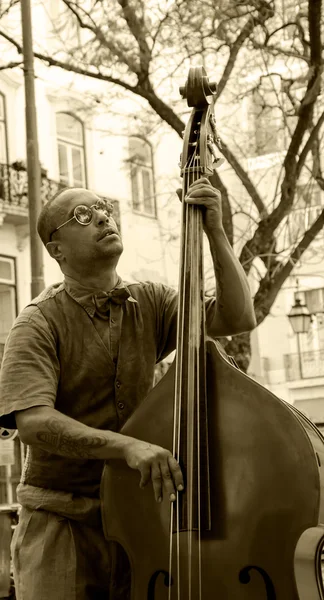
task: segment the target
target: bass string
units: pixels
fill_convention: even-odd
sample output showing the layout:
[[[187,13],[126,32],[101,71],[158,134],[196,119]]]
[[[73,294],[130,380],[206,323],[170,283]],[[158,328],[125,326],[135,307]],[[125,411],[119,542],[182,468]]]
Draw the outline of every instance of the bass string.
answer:
[[[187,228],[187,206],[185,202],[182,203],[182,219],[181,226],[182,230],[181,241],[179,269],[179,292],[178,296],[179,300],[178,306],[177,325],[177,344],[175,388],[174,424],[173,433],[173,454],[178,460],[180,453],[180,441],[181,415],[182,401],[181,386],[183,375],[183,343],[185,323],[185,274],[187,270],[187,251],[186,253],[188,229]],[[177,492],[176,513],[176,558],[177,580],[177,598],[180,600],[181,591],[180,556],[180,514],[179,507],[178,494]],[[173,563],[173,539],[174,517],[174,507],[171,505],[170,509],[171,513],[170,523],[169,556],[169,569],[170,577],[172,577]],[[190,183],[189,178],[189,171],[185,169],[182,194],[184,199]],[[168,600],[171,600],[172,594],[172,587],[170,584],[169,589]]]
[[[188,209],[188,215],[189,243],[188,252],[190,257],[189,266],[190,271],[189,286],[189,352],[188,361],[189,365],[188,372],[190,377],[187,389],[187,454],[188,510],[188,582],[189,586],[188,593],[188,600],[192,600],[192,574],[195,567],[193,564],[193,553],[192,551],[194,531],[194,510],[197,508],[194,502],[195,487],[196,481],[194,480],[195,462],[195,449],[197,449],[198,455],[196,458],[199,462],[199,444],[195,444],[196,439],[198,442],[197,433],[195,430],[195,403],[198,400],[197,389],[198,376],[197,369],[199,365],[197,363],[197,318],[199,310],[199,304],[197,296],[198,285],[197,272],[197,267],[199,260],[199,248],[197,236],[197,219],[199,207],[192,205]],[[199,160],[197,154],[194,156],[193,167],[191,173],[191,183],[199,177]]]
[[[188,207],[186,203],[182,202],[181,242],[179,268],[179,290],[178,297],[179,299],[177,319],[177,343],[176,370],[175,393],[175,402],[176,406],[174,423],[173,438],[173,453],[176,458],[179,458],[180,426],[181,396],[181,390],[183,358],[184,354],[183,350],[185,325],[185,311],[186,293],[185,278],[187,270],[188,254],[187,250],[188,242]],[[184,199],[190,184],[190,173],[191,159],[184,170],[183,186],[182,193]]]
[[[199,207],[196,207],[194,214],[194,224],[195,228],[194,245],[197,249],[196,254],[196,260],[194,265],[195,269],[194,279],[196,283],[195,288],[195,292],[196,296],[195,301],[195,312],[196,312],[194,321],[196,328],[195,352],[196,356],[196,407],[196,425],[197,429],[196,433],[197,445],[197,479],[196,484],[198,492],[197,500],[198,520],[198,566],[199,588],[199,598],[201,598],[201,522],[200,517],[201,513],[200,492],[200,412],[199,408],[200,404],[200,375],[200,322],[201,314],[200,275],[201,249],[200,237],[201,219],[201,211]]]
[[[203,221],[201,208],[198,206],[191,206],[192,236],[191,252],[192,256],[191,265],[191,275],[190,279],[192,283],[193,297],[190,303],[190,307],[193,312],[191,320],[194,330],[193,337],[194,341],[193,348],[194,355],[193,360],[195,380],[195,402],[194,406],[196,413],[192,418],[196,417],[195,421],[196,427],[195,436],[196,444],[191,444],[197,451],[196,461],[197,469],[196,474],[197,476],[196,481],[192,480],[192,486],[196,484],[197,494],[197,504],[196,508],[197,512],[198,529],[197,533],[198,543],[198,564],[193,566],[191,558],[190,579],[191,582],[192,568],[198,569],[199,600],[202,596],[202,566],[201,543],[201,513],[202,509],[201,500],[201,458],[200,451],[201,447],[200,396],[205,391],[200,389],[201,377],[200,371],[205,368],[204,357],[201,361],[201,344],[204,343],[203,333],[204,313],[204,292],[203,277],[204,273],[203,262],[203,231],[202,227]],[[201,168],[200,157],[198,153],[195,157],[193,173],[196,174],[196,178],[201,176]],[[191,523],[190,545],[188,554],[192,558],[192,544],[193,528]],[[191,585],[189,591],[191,600]],[[192,468],[194,463],[192,458]]]
[[[199,359],[200,337],[201,305],[200,276],[201,252],[201,211],[199,206],[190,205],[187,209],[187,225],[189,246],[187,250],[190,257],[189,263],[190,277],[189,325],[190,353],[188,357],[190,381],[187,389],[187,405],[188,425],[187,430],[188,486],[187,494],[188,498],[188,560],[189,600],[192,600],[192,573],[198,569],[199,587],[199,599],[201,595],[201,561],[200,490],[200,431],[199,398],[199,386],[200,382],[199,373],[200,366]],[[194,510],[198,510],[198,565],[193,563],[193,554],[192,550],[194,531]],[[191,170],[190,184],[201,175],[199,156],[195,153]],[[194,479],[195,464],[197,467],[197,480]],[[198,504],[194,504],[194,498],[195,490]],[[193,455],[197,450],[197,457]]]
[[[199,598],[201,598],[202,590],[201,555],[201,505],[200,484],[201,480],[200,463],[201,458],[200,453],[200,371],[201,367],[200,360],[201,329],[202,309],[203,296],[201,287],[202,283],[202,215],[200,207],[194,206],[192,211],[193,229],[192,251],[193,255],[191,280],[193,281],[194,295],[194,300],[191,305],[193,312],[193,324],[195,328],[194,343],[195,387],[195,401],[196,445],[195,445],[197,453],[196,459],[197,471],[197,478],[193,485],[196,484],[197,494],[197,508],[198,530],[197,534],[198,540],[198,564]],[[201,168],[199,154],[195,160],[196,172],[199,178],[201,174]],[[190,553],[192,556],[192,548],[190,548]]]
[[[192,219],[193,207],[184,202],[185,252],[186,256],[184,274],[184,294],[187,311],[188,321],[185,323],[186,331],[182,337],[182,343],[187,343],[187,368],[184,374],[189,379],[182,387],[186,393],[186,397],[182,398],[182,402],[186,404],[187,423],[186,440],[186,461],[187,465],[186,478],[187,513],[189,534],[188,532],[188,556],[187,571],[184,576],[189,580],[189,596],[188,600],[191,600],[191,585],[190,585],[192,574],[192,536],[193,506],[193,482],[191,464],[192,466],[193,437],[192,424],[193,420],[192,409],[192,405],[190,394],[194,387],[194,373],[192,341],[193,332],[192,329],[192,272],[193,258],[192,249],[193,245],[192,228],[193,221]],[[190,160],[187,177],[187,190],[194,181],[195,177],[194,169],[196,148]],[[180,562],[178,556],[178,580],[181,582]],[[181,421],[179,424],[179,446],[180,448],[181,426]],[[181,597],[181,583],[179,589],[179,600]],[[189,282],[186,278],[189,272]]]
[[[192,560],[193,527],[194,493],[194,401],[196,389],[195,356],[195,345],[196,341],[195,336],[196,335],[194,317],[195,299],[195,291],[196,283],[193,278],[194,276],[195,252],[194,222],[195,206],[188,206],[187,215],[188,215],[189,245],[188,249],[189,259],[189,270],[190,274],[189,281],[189,316],[188,323],[189,337],[188,360],[188,384],[186,388],[187,394],[186,400],[187,410],[187,447],[186,451],[187,457],[187,486],[188,520],[188,551],[187,555],[188,561],[188,579],[189,583],[188,600],[191,600]],[[195,175],[196,159],[195,161],[191,178],[195,180]]]
[[[189,342],[190,353],[188,357],[190,380],[189,384],[186,388],[187,392],[187,406],[188,424],[187,429],[188,487],[187,491],[188,501],[188,526],[189,530],[188,539],[188,590],[189,600],[192,600],[192,572],[198,568],[199,586],[199,599],[201,595],[201,548],[200,541],[201,537],[200,516],[200,474],[199,470],[200,456],[199,388],[199,366],[200,328],[201,310],[200,279],[201,245],[200,241],[201,231],[201,211],[199,207],[190,204],[187,208],[186,228],[188,232],[187,241],[187,252],[190,257],[189,264],[190,277],[189,298]],[[193,554],[192,550],[194,531],[194,512],[198,508],[198,565],[193,565]],[[199,156],[195,152],[190,170],[189,183],[193,183],[201,174]],[[198,491],[198,506],[194,504],[195,483]],[[198,480],[194,480],[194,464],[198,466],[197,476]],[[194,454],[195,450],[197,451],[196,464]],[[197,428],[195,432],[195,423]]]
[[[184,352],[185,303],[189,292],[189,340],[194,341],[189,345],[190,351],[188,356],[190,379],[190,384],[186,386],[187,394],[187,414],[189,414],[187,436],[187,454],[190,458],[191,472],[188,477],[187,489],[189,522],[188,555],[189,599],[191,600],[192,563],[193,523],[193,500],[194,484],[192,468],[194,463],[193,453],[195,445],[198,453],[197,460],[197,484],[199,492],[200,480],[200,472],[199,468],[200,460],[200,435],[199,402],[194,406],[192,392],[196,392],[196,398],[199,398],[199,361],[201,309],[201,290],[200,285],[202,252],[201,247],[201,212],[199,207],[188,205],[183,201],[182,240],[179,283],[179,295],[180,299],[178,313],[178,334],[177,347],[178,365],[176,380],[174,429],[173,441],[174,455],[178,458],[180,453],[181,419],[181,406],[182,402],[181,385],[183,372],[182,368]],[[199,157],[196,148],[184,173],[183,197],[185,196],[189,187],[201,174]],[[180,525],[179,502],[176,502],[176,539],[177,579],[178,583],[177,590],[178,600],[181,598],[180,547]],[[198,492],[198,535],[199,545],[198,558],[199,580],[199,598],[201,598],[201,554],[200,495]],[[170,577],[172,572],[174,510],[171,506],[170,531],[169,567]],[[190,275],[190,284],[188,292],[185,278],[188,268]],[[196,436],[198,443],[194,445],[194,421],[197,427]],[[168,598],[171,600],[172,588],[170,584]],[[196,420],[193,411],[196,407]]]

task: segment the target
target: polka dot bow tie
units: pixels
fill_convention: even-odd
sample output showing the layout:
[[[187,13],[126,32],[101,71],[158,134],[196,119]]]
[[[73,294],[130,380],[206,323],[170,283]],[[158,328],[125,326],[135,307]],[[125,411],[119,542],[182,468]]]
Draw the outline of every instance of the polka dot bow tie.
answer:
[[[109,292],[103,292],[99,294],[93,295],[93,301],[95,305],[97,313],[101,316],[106,316],[110,309],[110,302],[121,305],[130,297],[130,293],[127,287],[123,287],[121,288],[117,288]]]

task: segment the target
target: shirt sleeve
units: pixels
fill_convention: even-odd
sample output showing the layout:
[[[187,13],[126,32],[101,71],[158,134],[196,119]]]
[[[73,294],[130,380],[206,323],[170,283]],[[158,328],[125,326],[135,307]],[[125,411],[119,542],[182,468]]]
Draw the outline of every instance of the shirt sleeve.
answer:
[[[41,311],[35,306],[28,306],[17,318],[6,341],[0,373],[0,426],[12,429],[16,428],[15,411],[21,410],[40,405],[54,407],[55,403],[60,369],[56,349],[56,342],[55,337]]]
[[[157,362],[161,361],[176,348],[177,334],[177,320],[178,294],[174,289],[162,284],[157,284],[155,290],[157,299],[157,309],[159,317],[158,324],[158,335]],[[205,304],[206,318],[206,333],[211,337],[215,337],[214,330],[214,326],[216,307],[216,297],[206,298]]]

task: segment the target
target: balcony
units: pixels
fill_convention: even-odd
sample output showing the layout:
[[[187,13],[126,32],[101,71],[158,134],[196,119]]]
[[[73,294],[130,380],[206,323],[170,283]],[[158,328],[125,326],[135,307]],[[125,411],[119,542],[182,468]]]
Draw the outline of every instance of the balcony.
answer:
[[[302,379],[306,379],[320,377],[324,377],[324,349],[319,350],[303,352],[299,354],[290,354],[284,355],[284,362],[286,377],[286,381],[294,381]]]
[[[12,165],[0,163],[0,226],[4,220],[18,225],[23,224],[28,222],[28,185],[27,172],[24,166],[18,162]],[[54,180],[48,179],[44,171],[41,177],[41,197],[43,205],[61,188],[66,187],[62,184]],[[120,218],[119,201],[110,198],[106,198],[114,205],[114,218],[120,230]]]

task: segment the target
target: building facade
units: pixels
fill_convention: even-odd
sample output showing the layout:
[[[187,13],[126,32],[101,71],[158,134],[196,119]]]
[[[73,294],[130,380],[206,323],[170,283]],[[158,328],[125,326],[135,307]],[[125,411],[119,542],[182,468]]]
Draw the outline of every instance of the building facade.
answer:
[[[174,192],[180,183],[178,162],[182,143],[175,134],[160,132],[150,136],[128,121],[127,116],[137,111],[139,106],[124,99],[117,109],[126,116],[117,123],[112,110],[108,111],[101,107],[94,109],[87,83],[83,80],[52,71],[40,66],[35,80],[39,150],[41,169],[41,194],[43,204],[62,186],[85,187],[110,200],[114,206],[114,216],[121,231],[124,248],[118,270],[124,281],[152,280],[175,285],[177,270],[177,242],[179,235],[174,236],[172,232],[179,224],[181,206]],[[8,333],[15,318],[31,299],[31,273],[26,152],[24,80],[21,68],[0,73],[0,360]],[[19,479],[25,450],[18,437],[10,438],[11,432],[3,432],[0,441],[0,504],[11,504],[16,501],[15,489]],[[44,249],[43,256],[45,286],[60,281],[64,278],[57,264]],[[51,24],[46,19],[46,15],[37,8],[34,14],[34,35],[46,36]],[[92,85],[91,93],[96,93],[96,86]],[[168,276],[170,263],[172,275]]]
[[[180,206],[174,191],[181,185],[178,166],[182,143],[176,134],[161,127],[148,135],[128,117],[140,109],[131,99],[123,99],[118,105],[119,119],[112,103],[109,108],[95,106],[93,98],[103,85],[54,69],[38,65],[36,84],[37,114],[40,159],[42,170],[41,194],[43,203],[61,186],[86,187],[113,202],[117,221],[121,229],[124,251],[119,266],[119,273],[125,281],[156,280],[176,287],[178,272]],[[249,373],[280,397],[298,407],[320,426],[324,423],[324,263],[321,259],[324,237],[321,233],[306,256],[296,265],[292,276],[285,284],[267,318],[252,334],[252,357]],[[0,72],[0,357],[10,328],[16,316],[31,299],[31,282],[24,109],[24,86],[22,70]],[[245,162],[248,172],[264,189],[273,187],[279,166],[283,140],[277,136],[264,140],[259,116],[251,126],[251,110],[244,104],[240,122],[251,140],[249,127],[255,127],[255,144]],[[0,504],[16,502],[15,488],[19,479],[24,450],[17,437],[0,446]],[[323,196],[317,189],[300,189],[300,203],[283,235],[297,227],[303,228],[323,208]],[[309,332],[297,336],[293,333],[287,316],[296,299],[296,278],[299,282],[299,295],[308,307],[313,319]],[[44,275],[46,286],[63,279],[57,264],[44,249]],[[46,37],[50,24],[39,6],[34,14],[34,35]],[[225,164],[222,174],[229,187],[236,185]],[[255,96],[253,101],[257,112],[259,98]],[[55,11],[56,1],[48,4]],[[251,288],[255,291],[252,271]]]

